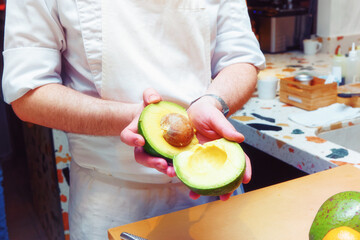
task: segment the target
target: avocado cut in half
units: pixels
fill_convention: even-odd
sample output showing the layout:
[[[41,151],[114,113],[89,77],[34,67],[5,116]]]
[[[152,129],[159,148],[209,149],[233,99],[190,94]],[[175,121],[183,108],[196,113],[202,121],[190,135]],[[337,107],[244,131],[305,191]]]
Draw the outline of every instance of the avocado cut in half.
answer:
[[[246,167],[245,156],[244,152],[239,144],[222,138],[220,139],[208,142],[202,145],[198,144],[190,150],[177,154],[173,160],[174,168],[178,178],[189,188],[194,192],[201,195],[216,196],[224,195],[233,191],[238,188],[242,181]]]
[[[171,164],[173,157],[183,151],[191,149],[194,145],[198,144],[198,140],[195,135],[194,130],[190,122],[185,108],[175,103],[166,101],[160,101],[160,102],[148,105],[143,110],[139,118],[138,125],[138,133],[144,137],[145,141],[144,150],[149,154],[153,156],[165,158]]]
[[[345,192],[340,192],[330,197],[322,204],[317,213],[314,219],[309,232],[309,240],[319,240],[323,239],[326,234],[331,230],[338,227],[344,226],[349,227],[359,232],[360,232],[360,192],[356,191],[343,191]]]

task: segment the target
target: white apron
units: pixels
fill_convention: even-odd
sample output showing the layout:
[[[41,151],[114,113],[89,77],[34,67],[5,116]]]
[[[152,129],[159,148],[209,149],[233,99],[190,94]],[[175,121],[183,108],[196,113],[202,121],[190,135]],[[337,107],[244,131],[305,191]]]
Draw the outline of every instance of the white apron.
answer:
[[[141,102],[143,90],[149,87],[155,88],[165,99],[172,100],[186,104],[193,100],[207,89],[211,79],[210,60],[210,22],[205,10],[205,0],[127,0],[119,1],[103,0],[102,10],[103,14],[103,53],[101,93],[102,98],[130,102]]]
[[[185,106],[205,92],[211,81],[210,42],[210,28],[209,17],[206,12],[204,0],[102,0],[102,79],[95,79],[95,83],[102,98],[125,102],[136,103],[142,102],[142,94],[145,89],[151,87],[155,89],[160,93],[164,100],[173,101]],[[75,161],[81,166],[93,169],[103,173],[127,180],[150,183],[167,183],[173,180],[155,170],[140,165],[134,161],[133,148],[128,146],[121,142],[119,136],[109,137],[89,136],[69,133],[68,136],[72,155]]]
[[[210,82],[210,32],[203,0],[102,0],[102,28],[103,44],[102,81],[96,84],[101,87],[102,98],[128,102],[141,102],[143,90],[149,87],[155,88],[165,99],[185,105],[205,92]],[[171,183],[176,181],[153,169],[145,167],[136,163],[133,156],[133,148],[121,143],[119,137],[95,137],[69,134],[69,140],[74,160],[71,164],[69,214],[71,239],[107,239],[107,229],[113,227],[186,208],[215,200],[215,197],[204,197],[194,201],[188,197],[189,189],[181,183]]]

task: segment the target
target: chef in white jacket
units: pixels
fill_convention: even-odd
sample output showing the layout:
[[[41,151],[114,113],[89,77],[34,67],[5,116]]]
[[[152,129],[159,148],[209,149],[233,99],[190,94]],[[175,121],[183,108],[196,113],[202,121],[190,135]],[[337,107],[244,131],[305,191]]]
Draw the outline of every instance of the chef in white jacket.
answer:
[[[166,164],[164,159],[151,157],[143,152],[144,139],[137,133],[136,122],[141,111],[147,104],[162,100],[173,101],[187,108],[189,116],[197,130],[200,138],[211,139],[222,137],[239,142],[243,141],[243,135],[237,132],[224,116],[229,108],[228,116],[240,108],[250,97],[256,84],[258,70],[264,68],[265,60],[251,29],[245,0],[44,0],[12,0],[7,2],[5,37],[3,88],[5,101],[12,105],[15,112],[22,120],[66,131],[72,156],[69,209],[71,239],[105,239],[109,228],[212,201],[213,197],[198,196],[192,193],[175,177],[174,170]],[[251,174],[251,168],[249,163],[243,182],[248,182]],[[230,196],[222,196],[223,201]]]

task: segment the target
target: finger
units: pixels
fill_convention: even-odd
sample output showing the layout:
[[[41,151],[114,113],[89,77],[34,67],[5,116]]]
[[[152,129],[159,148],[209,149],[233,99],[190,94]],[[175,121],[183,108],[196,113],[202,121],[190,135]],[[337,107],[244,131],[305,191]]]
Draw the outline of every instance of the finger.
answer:
[[[211,141],[213,140],[222,138],[222,136],[221,136],[215,132],[210,130],[205,130],[199,131],[201,130],[197,131],[196,132],[196,136],[198,139],[200,144],[207,143],[205,142]]]
[[[200,195],[192,191],[189,192],[189,197],[194,200],[197,200],[200,196]]]
[[[245,184],[249,183],[251,179],[252,174],[252,170],[251,163],[249,158],[245,153],[246,167],[243,180],[242,182]]]
[[[227,201],[230,197],[232,194],[232,192],[224,195],[222,195],[220,196],[220,200],[225,201]]]
[[[212,123],[212,129],[218,133],[218,134],[227,139],[231,141],[234,141],[240,143],[244,141],[244,136],[236,130],[234,126],[223,116],[221,115],[222,116],[212,118],[211,125]]]
[[[144,105],[146,106],[152,103],[155,103],[161,101],[162,99],[159,93],[155,90],[151,88],[146,88],[143,93],[143,97]]]
[[[145,140],[144,139],[141,135],[137,133],[138,128],[137,126],[138,122],[138,118],[136,118],[120,133],[120,137],[121,141],[130,146],[137,146],[139,147],[144,145],[145,144]]]
[[[168,166],[167,171],[166,169],[166,174],[170,177],[175,177],[176,175],[176,173],[173,167],[172,166]]]
[[[160,172],[165,174],[169,176],[170,177],[175,177],[176,175],[175,171],[173,167],[168,165],[167,161],[165,159],[157,157],[154,157],[146,153],[142,147],[135,147],[134,151],[135,159],[137,162],[147,167],[154,168]]]
[[[135,147],[134,152],[136,162],[150,168],[154,168],[160,172],[161,172],[168,175],[168,170],[169,172],[169,174],[173,174],[171,169],[169,170],[168,169],[169,167],[167,162],[165,159],[157,157],[154,157],[146,153],[142,147]]]
[[[155,168],[162,171],[167,170],[168,166],[168,165],[165,159],[157,157],[152,156],[146,153],[143,147],[135,147],[134,151],[135,155],[135,160],[139,163],[147,167]]]

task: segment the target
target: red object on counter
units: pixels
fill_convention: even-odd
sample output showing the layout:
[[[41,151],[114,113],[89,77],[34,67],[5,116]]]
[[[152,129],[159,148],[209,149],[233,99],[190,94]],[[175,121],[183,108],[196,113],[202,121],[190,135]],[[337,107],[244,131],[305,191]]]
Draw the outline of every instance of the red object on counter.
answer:
[[[0,0],[0,11],[4,11],[6,7],[6,1],[4,0]]]

